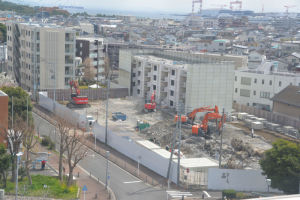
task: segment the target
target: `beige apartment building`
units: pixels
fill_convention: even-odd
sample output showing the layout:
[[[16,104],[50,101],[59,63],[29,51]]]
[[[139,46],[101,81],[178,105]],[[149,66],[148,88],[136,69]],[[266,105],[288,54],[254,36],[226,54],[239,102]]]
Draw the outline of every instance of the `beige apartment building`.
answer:
[[[37,90],[50,89],[61,89],[69,87],[69,81],[75,77],[75,46],[76,42],[75,33],[73,30],[63,27],[54,25],[38,24],[22,23],[8,22],[7,26],[8,72],[13,75],[19,85],[24,89],[33,92]]]

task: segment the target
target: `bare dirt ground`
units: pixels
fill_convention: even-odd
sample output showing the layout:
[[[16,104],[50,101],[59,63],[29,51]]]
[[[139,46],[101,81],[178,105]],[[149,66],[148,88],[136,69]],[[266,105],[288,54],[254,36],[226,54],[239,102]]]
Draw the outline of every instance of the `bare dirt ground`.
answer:
[[[109,102],[108,125],[111,130],[125,130],[132,133],[134,135],[153,141],[158,144],[163,148],[167,146],[171,146],[171,141],[173,134],[176,129],[176,125],[174,121],[174,112],[169,110],[163,110],[158,108],[156,112],[144,113],[144,100],[129,97],[125,99],[110,99]],[[264,151],[271,148],[270,143],[274,140],[265,139],[263,136],[257,135],[253,139],[242,123],[237,122],[233,122],[229,123],[226,123],[223,134],[223,143],[222,164],[229,168],[259,168],[259,161]],[[183,125],[182,130],[182,141],[181,145],[184,156],[189,158],[194,157],[210,157],[211,159],[218,160],[219,156],[220,142],[220,135],[215,131],[214,124],[210,124],[212,132],[212,139],[206,140],[204,138],[192,136],[190,126]],[[78,112],[93,116],[101,125],[105,125],[105,101],[96,101],[91,103],[90,101],[91,107],[86,109],[78,110],[76,111]],[[112,112],[121,112],[127,115],[127,121],[112,121]],[[149,123],[150,127],[140,132],[134,130],[137,124],[137,120],[142,120]]]

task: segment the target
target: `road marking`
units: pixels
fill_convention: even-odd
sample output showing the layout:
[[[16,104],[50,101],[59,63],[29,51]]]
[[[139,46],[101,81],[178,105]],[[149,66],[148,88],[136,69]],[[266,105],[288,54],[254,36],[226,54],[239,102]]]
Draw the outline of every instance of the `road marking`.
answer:
[[[211,197],[207,191],[203,191],[203,192],[208,198],[212,198]]]
[[[124,184],[137,183],[141,182],[140,179],[139,181],[135,181],[123,182]]]

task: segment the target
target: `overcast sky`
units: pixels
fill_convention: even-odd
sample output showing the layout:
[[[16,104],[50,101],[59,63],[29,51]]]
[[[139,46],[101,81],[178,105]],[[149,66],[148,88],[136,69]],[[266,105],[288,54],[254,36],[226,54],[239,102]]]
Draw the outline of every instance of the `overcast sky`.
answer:
[[[91,9],[119,10],[136,11],[143,11],[156,12],[154,11],[163,12],[181,12],[185,13],[187,12],[191,12],[192,0],[30,0],[38,3],[45,2],[58,5],[81,6]],[[262,5],[264,5],[265,12],[274,12],[272,11],[281,12],[285,11],[284,5],[293,5],[298,6],[290,9],[290,12],[300,12],[300,0],[243,0],[243,9],[248,9],[256,11],[262,11]],[[229,4],[230,0],[203,0],[203,9],[214,8],[219,8],[223,3],[228,6],[224,8],[229,8]],[[27,1],[25,0],[19,0],[22,1]]]

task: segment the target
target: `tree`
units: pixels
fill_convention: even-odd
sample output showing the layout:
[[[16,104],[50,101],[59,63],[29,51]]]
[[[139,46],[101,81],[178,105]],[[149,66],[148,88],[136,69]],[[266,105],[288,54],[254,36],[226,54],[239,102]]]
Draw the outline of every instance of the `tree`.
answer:
[[[9,97],[9,117],[11,120],[11,114],[12,98],[13,96],[14,117],[21,117],[25,122],[27,119],[27,98],[28,100],[28,116],[29,126],[33,125],[33,120],[31,110],[32,112],[32,106],[31,101],[28,95],[22,88],[18,87],[2,87],[1,90],[6,93]],[[11,124],[10,122],[9,125]]]
[[[24,133],[23,140],[23,145],[25,149],[26,152],[25,153],[26,157],[25,164],[26,177],[27,175],[29,185],[32,185],[32,181],[30,173],[30,167],[31,159],[30,154],[35,145],[36,145],[37,141],[34,136],[34,132],[32,127],[28,127],[25,131]]]
[[[77,130],[74,129],[72,132],[71,130],[65,140],[67,148],[67,159],[69,170],[69,175],[67,185],[69,186],[72,184],[73,180],[73,171],[77,164],[87,156],[88,149],[84,146],[83,141],[83,135],[80,135]]]
[[[271,180],[271,185],[273,188],[277,188],[289,194],[295,194],[299,192],[300,170],[300,145],[284,140],[279,140],[275,142],[274,141],[272,149],[266,151],[264,156],[260,163],[265,175]]]
[[[93,65],[93,63],[92,59],[88,58],[86,58],[83,63],[84,69],[84,80],[89,82],[93,82],[96,75],[96,71]]]
[[[71,126],[67,121],[63,119],[57,118],[56,121],[56,126],[58,130],[59,141],[59,177],[60,181],[63,181],[63,158],[64,154],[66,151],[67,145],[66,141],[71,128]]]
[[[7,36],[7,30],[5,24],[0,23],[0,43],[6,42],[7,38],[6,40]]]
[[[10,161],[10,156],[7,152],[5,146],[2,144],[0,144],[0,169],[2,184],[3,188],[6,188],[7,178],[7,176],[10,165],[11,159]]]

